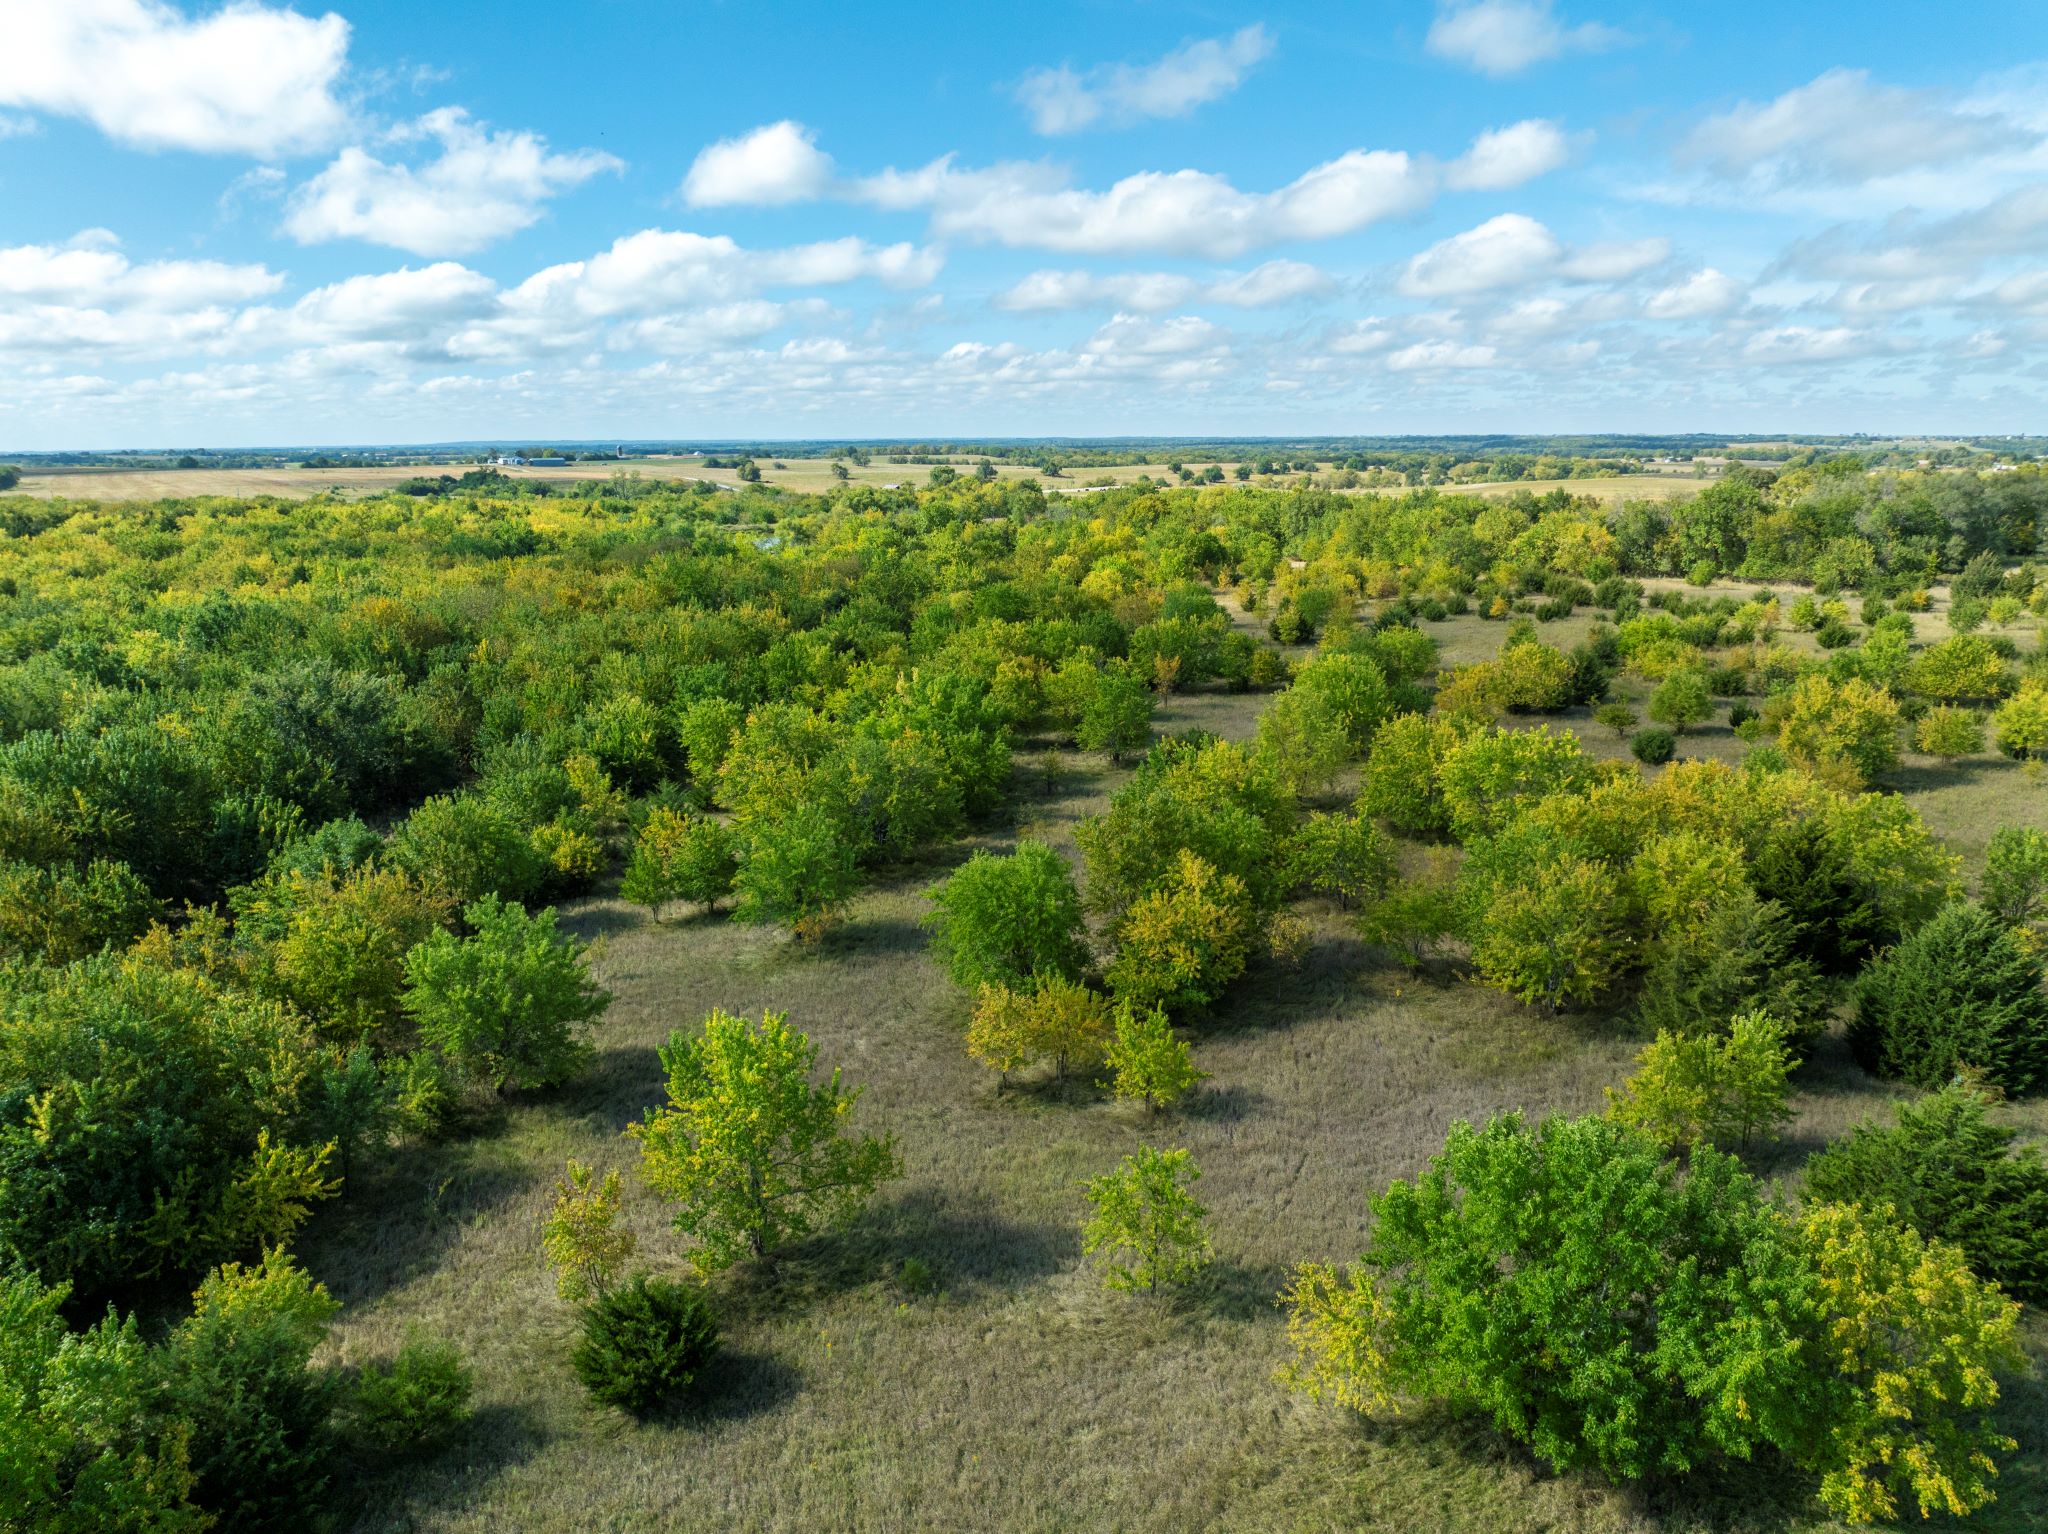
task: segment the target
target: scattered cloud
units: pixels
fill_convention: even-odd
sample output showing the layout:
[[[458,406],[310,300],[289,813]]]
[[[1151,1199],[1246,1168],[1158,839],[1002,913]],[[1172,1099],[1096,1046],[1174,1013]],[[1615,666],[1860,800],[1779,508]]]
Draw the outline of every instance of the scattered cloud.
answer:
[[[1599,23],[1566,24],[1556,15],[1553,0],[1441,0],[1425,44],[1430,53],[1493,77],[1505,77],[1569,53],[1600,51],[1626,42],[1625,34]]]
[[[1742,349],[1742,356],[1749,362],[1786,365],[1839,361],[1867,355],[1881,348],[1869,333],[1846,327],[1819,328],[1799,325],[1769,328],[1754,335]]]
[[[291,194],[283,227],[301,244],[354,238],[428,256],[466,253],[483,248],[538,221],[545,201],[621,164],[611,155],[593,151],[553,154],[540,136],[524,131],[491,131],[456,107],[431,112],[393,137],[399,145],[432,140],[439,155],[420,167],[383,161],[360,147],[346,147],[330,165]]]
[[[1777,185],[1824,183],[1853,184],[1959,162],[2002,151],[2027,147],[2040,139],[2006,118],[1935,92],[1876,83],[1865,70],[1834,69],[1766,103],[1745,102],[1700,124],[1681,146],[1680,161],[1721,177]]]
[[[1595,282],[1618,281],[1638,274],[1668,259],[1670,244],[1662,238],[1567,247],[1544,224],[1526,215],[1511,213],[1496,216],[1474,228],[1433,245],[1410,260],[1399,281],[1400,291],[1418,298],[1456,297],[1556,279]]]
[[[1504,190],[1514,188],[1567,164],[1571,154],[1570,141],[1556,122],[1534,118],[1479,135],[1467,153],[1447,167],[1446,184],[1462,190]]]
[[[1747,297],[1740,282],[1713,268],[1700,269],[1651,295],[1644,303],[1644,313],[1651,318],[1662,320],[1691,320],[1718,316],[1739,308]]]
[[[1135,173],[1100,191],[1071,187],[1060,170],[1037,163],[1005,163],[983,170],[956,169],[950,156],[911,172],[889,171],[860,183],[856,195],[883,208],[928,208],[934,234],[944,237],[1094,255],[1157,253],[1229,259],[1261,246],[1342,235],[1425,206],[1433,192],[1429,167],[1404,152],[1355,150],[1312,169],[1286,186],[1267,193],[1243,192],[1219,174],[1193,171]]]
[[[1336,284],[1322,269],[1302,262],[1275,259],[1252,269],[1206,281],[1182,274],[1158,272],[1111,272],[1040,270],[1028,275],[996,298],[997,307],[1019,312],[1045,312],[1108,307],[1152,314],[1198,301],[1245,308],[1272,307],[1331,292]]]
[[[822,196],[833,184],[834,169],[831,157],[816,149],[813,132],[792,120],[783,120],[708,146],[697,155],[683,183],[683,200],[695,207],[783,205]]]
[[[247,154],[265,158],[326,148],[345,133],[349,115],[338,93],[347,58],[350,27],[338,14],[310,18],[295,11],[241,0],[198,19],[158,0],[18,0],[4,7],[5,45],[0,47],[0,105],[85,120],[114,140],[140,148]]]
[[[1495,366],[1499,355],[1493,346],[1440,341],[1414,343],[1390,354],[1386,361],[1387,368],[1396,371],[1429,371],[1449,369],[1483,369]]]
[[[1155,62],[1143,65],[1113,64],[1078,72],[1066,65],[1032,70],[1017,84],[1016,97],[1028,112],[1035,131],[1045,135],[1064,135],[1102,124],[1122,125],[1148,119],[1178,118],[1235,90],[1247,73],[1273,53],[1273,39],[1263,26],[1254,24],[1226,37],[1187,42]]]
[[[0,249],[0,352],[79,356],[87,354],[159,355],[176,349],[213,346],[230,332],[238,307],[278,291],[285,278],[262,265],[180,260],[131,263],[106,230],[87,230],[63,245],[32,244]]]

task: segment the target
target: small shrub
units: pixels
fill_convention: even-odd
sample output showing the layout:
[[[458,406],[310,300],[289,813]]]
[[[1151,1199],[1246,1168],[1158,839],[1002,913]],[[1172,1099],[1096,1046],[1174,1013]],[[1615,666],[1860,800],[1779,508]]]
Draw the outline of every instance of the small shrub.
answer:
[[[1823,648],[1829,650],[1843,649],[1855,641],[1854,631],[1844,622],[1835,618],[1829,618],[1815,630],[1815,641]]]
[[[473,1375],[452,1343],[411,1337],[389,1363],[367,1365],[357,1382],[350,1411],[357,1434],[374,1447],[389,1454],[428,1453],[446,1442],[469,1417]]]
[[[1925,754],[1954,758],[1974,754],[1984,748],[1985,728],[1983,715],[1971,709],[1944,705],[1929,710],[1918,722],[1913,736],[1915,748]]]
[[[1618,739],[1625,739],[1640,723],[1636,713],[1625,704],[1616,703],[1602,706],[1595,711],[1594,718],[1596,722],[1614,731]]]
[[[1630,750],[1637,759],[1647,765],[1658,765],[1669,762],[1675,753],[1677,739],[1671,730],[1659,726],[1639,730],[1630,740]]]
[[[591,1300],[584,1310],[582,1334],[572,1354],[572,1369],[595,1402],[640,1416],[683,1396],[718,1348],[718,1326],[702,1288],[642,1275]]]

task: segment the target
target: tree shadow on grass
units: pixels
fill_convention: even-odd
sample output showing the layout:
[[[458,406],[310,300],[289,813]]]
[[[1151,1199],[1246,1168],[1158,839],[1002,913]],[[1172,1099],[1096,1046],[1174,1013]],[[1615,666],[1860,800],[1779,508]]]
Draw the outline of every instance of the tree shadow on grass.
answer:
[[[1221,1007],[1192,1022],[1190,1030],[1204,1036],[1219,1037],[1250,1032],[1266,1033],[1284,1029],[1303,1019],[1321,1015],[1343,1003],[1360,971],[1368,967],[1371,951],[1361,940],[1350,936],[1320,937],[1297,966],[1271,962],[1256,967],[1234,986]]]
[[[867,917],[847,921],[833,928],[821,941],[817,951],[822,955],[877,957],[904,955],[922,952],[931,943],[931,930],[916,920],[899,917]]]
[[[906,1300],[929,1294],[957,1301],[1017,1290],[1072,1265],[1079,1255],[1079,1232],[1064,1225],[1032,1225],[1013,1221],[984,1208],[969,1209],[935,1189],[921,1189],[881,1202],[861,1216],[857,1228],[818,1234],[783,1253],[771,1267],[740,1273],[731,1300],[738,1310],[778,1315],[875,1282],[899,1286]]]
[[[558,928],[582,941],[589,942],[600,938],[655,925],[650,914],[643,909],[595,903],[568,909],[558,909]],[[673,915],[660,924],[664,929],[683,924]]]
[[[1281,1293],[1288,1283],[1291,1271],[1283,1265],[1271,1263],[1249,1263],[1221,1260],[1212,1263],[1188,1293],[1188,1302],[1222,1319],[1244,1322],[1278,1319]]]
[[[1751,1462],[1728,1461],[1708,1464],[1683,1477],[1655,1476],[1614,1488],[1633,1514],[1629,1525],[1686,1531],[1690,1534],[1778,1534],[1815,1527],[1814,1479],[1768,1450]],[[1559,1472],[1479,1415],[1424,1404],[1412,1407],[1397,1419],[1357,1420],[1356,1431],[1362,1439],[1426,1459],[1434,1468],[1433,1480],[1444,1498],[1455,1500],[1468,1477],[1491,1487],[1502,1474],[1527,1483],[1583,1486],[1588,1494],[1604,1495],[1610,1483],[1593,1471]]]
[[[1174,1106],[1173,1113],[1187,1119],[1208,1122],[1238,1122],[1248,1117],[1267,1099],[1266,1095],[1244,1085],[1234,1084],[1198,1087]]]
[[[502,1474],[532,1459],[547,1442],[547,1435],[528,1407],[493,1403],[477,1409],[446,1446],[430,1455],[413,1456],[363,1452],[336,1479],[338,1511],[352,1515],[349,1522],[362,1527],[409,1528],[440,1512],[457,1512],[480,1504],[488,1485]]]
[[[356,1174],[354,1195],[320,1206],[299,1242],[308,1266],[346,1307],[369,1302],[434,1268],[463,1231],[480,1219],[493,1217],[531,1189],[538,1175],[516,1162],[500,1141],[474,1140],[454,1144],[414,1146]]]
[[[1964,758],[1952,761],[1934,761],[1902,765],[1882,775],[1881,787],[1905,795],[1926,792],[1965,783],[1986,776],[2000,776],[2023,770],[2025,763],[2000,756]]]
[[[722,1348],[704,1369],[688,1398],[666,1412],[648,1420],[654,1424],[700,1429],[744,1421],[777,1411],[796,1399],[804,1379],[796,1368],[771,1354]]]

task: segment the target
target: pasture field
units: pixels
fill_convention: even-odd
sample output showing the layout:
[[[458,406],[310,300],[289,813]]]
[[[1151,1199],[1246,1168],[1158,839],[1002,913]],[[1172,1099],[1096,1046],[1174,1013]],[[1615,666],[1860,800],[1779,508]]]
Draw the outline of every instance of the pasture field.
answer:
[[[461,475],[470,465],[382,465],[354,468],[203,468],[182,470],[70,469],[26,472],[12,494],[101,501],[139,501],[192,496],[272,496],[296,500],[322,494],[371,495],[420,476]],[[705,481],[736,488],[741,482],[734,468],[705,468],[700,457],[619,459],[595,458],[559,467],[513,466],[498,470],[509,478],[568,484],[625,476],[660,481]],[[1666,499],[1698,490],[1712,481],[1702,476],[1671,473],[1560,480],[1502,481],[1443,487],[1449,491],[1505,496],[1522,490],[1541,495],[1562,488],[1610,503],[1633,498]],[[1035,466],[997,463],[999,479],[1038,479],[1049,493],[1075,493],[1132,482],[1143,476],[1178,484],[1163,463],[1070,468],[1062,478],[1042,480]],[[826,492],[838,484],[829,459],[757,460],[763,486],[810,494]],[[850,483],[889,486],[927,484],[931,465],[877,463],[847,466]],[[1291,485],[1307,476],[1291,473],[1259,476],[1252,482],[1263,488]],[[1234,460],[1218,460],[1229,484],[1236,484]],[[975,458],[950,459],[963,473],[972,473]],[[1207,469],[1209,462],[1188,459],[1187,467]]]
[[[1207,1081],[1186,1110],[1156,1121],[1086,1090],[1002,1093],[961,1044],[969,1004],[927,955],[925,890],[971,849],[1038,835],[1075,857],[1073,834],[1128,774],[1103,758],[1023,744],[1011,822],[870,887],[818,950],[716,918],[651,919],[607,894],[571,903],[566,922],[601,943],[596,971],[615,994],[592,1075],[558,1094],[509,1106],[487,1134],[394,1160],[317,1216],[302,1253],[346,1307],[331,1346],[344,1361],[384,1355],[416,1331],[454,1340],[478,1367],[480,1410],[465,1439],[425,1466],[362,1467],[346,1487],[349,1525],[358,1531],[689,1530],[1574,1531],[1596,1534],[1819,1530],[1804,1485],[1756,1470],[1623,1489],[1549,1471],[1486,1428],[1430,1415],[1375,1426],[1292,1395],[1274,1376],[1287,1356],[1277,1294],[1293,1261],[1351,1257],[1361,1244],[1366,1195],[1419,1169],[1453,1122],[1502,1110],[1596,1112],[1641,1042],[1620,1024],[1545,1017],[1443,971],[1409,972],[1362,944],[1335,906],[1309,907],[1316,939],[1301,964],[1251,974],[1193,1035]],[[907,1173],[848,1234],[816,1241],[769,1283],[732,1275],[716,1282],[728,1350],[706,1399],[684,1416],[635,1426],[589,1406],[566,1367],[573,1311],[555,1298],[538,1235],[565,1157],[629,1168],[636,1152],[619,1134],[661,1095],[657,1045],[713,1008],[786,1011],[865,1092],[857,1124],[896,1135]],[[1172,1303],[1107,1293],[1079,1247],[1080,1183],[1144,1143],[1188,1146],[1200,1166],[1219,1259],[1210,1282]],[[1984,758],[1938,767],[1910,759],[1896,781],[1975,867],[1991,826],[2048,823],[2048,789],[2022,769]],[[1831,1037],[1796,1080],[1796,1123],[1751,1165],[1781,1179],[1830,1137],[1885,1111],[1891,1091],[1858,1071]],[[1999,1534],[2048,1526],[2048,1391],[2028,1380],[2008,1388],[2004,1425],[2017,1440],[1995,1503],[1967,1525]],[[1263,699],[1205,692],[1175,698],[1156,725],[1249,736]],[[686,1264],[661,1206],[630,1178],[631,1219],[649,1267],[679,1276]],[[1470,617],[1432,626],[1450,662],[1490,656],[1504,626]],[[1717,723],[1685,735],[1680,754],[1738,759],[1743,745]],[[2035,1133],[2048,1132],[2048,1107],[2038,1101],[1998,1111]],[[1611,732],[1567,714],[1595,752],[1622,754]],[[1576,640],[1584,616],[1544,626],[1550,643]],[[930,1293],[903,1282],[910,1259],[930,1269]],[[2048,1353],[2048,1325],[2028,1319],[2031,1352]]]

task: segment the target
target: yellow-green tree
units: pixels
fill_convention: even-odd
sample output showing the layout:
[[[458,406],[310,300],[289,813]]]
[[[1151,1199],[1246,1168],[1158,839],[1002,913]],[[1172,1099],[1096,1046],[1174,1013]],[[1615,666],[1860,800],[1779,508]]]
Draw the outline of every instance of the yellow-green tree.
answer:
[[[1727,1035],[1662,1033],[1638,1055],[1638,1070],[1620,1090],[1609,1089],[1610,1116],[1642,1130],[1666,1146],[1688,1147],[1703,1141],[1722,1147],[1745,1146],[1758,1136],[1772,1136],[1792,1116],[1785,1103],[1788,1075],[1798,1062],[1788,1049],[1786,1028],[1765,1012],[1750,1012],[1732,1019]]]
[[[1259,925],[1243,880],[1222,872],[1191,852],[1180,852],[1166,885],[1133,903],[1118,931],[1119,950],[1105,977],[1117,1000],[1144,1007],[1162,1006],[1172,1010],[1209,1004],[1246,966]]]
[[[901,1174],[901,1163],[890,1137],[854,1136],[844,1128],[861,1092],[847,1088],[837,1067],[824,1081],[813,1080],[818,1049],[802,1032],[788,1027],[785,1014],[765,1011],[759,1024],[714,1009],[695,1036],[676,1033],[660,1051],[669,1103],[626,1131],[642,1147],[643,1173],[653,1190],[677,1205],[676,1228],[696,1241],[690,1260],[704,1273],[721,1270],[744,1258],[767,1259],[814,1230],[850,1219],[882,1183]]]
[[[622,1190],[619,1171],[610,1168],[599,1181],[590,1167],[571,1158],[543,1233],[543,1250],[556,1274],[557,1291],[562,1299],[576,1304],[606,1290],[614,1283],[638,1244],[633,1232],[621,1224]]]

